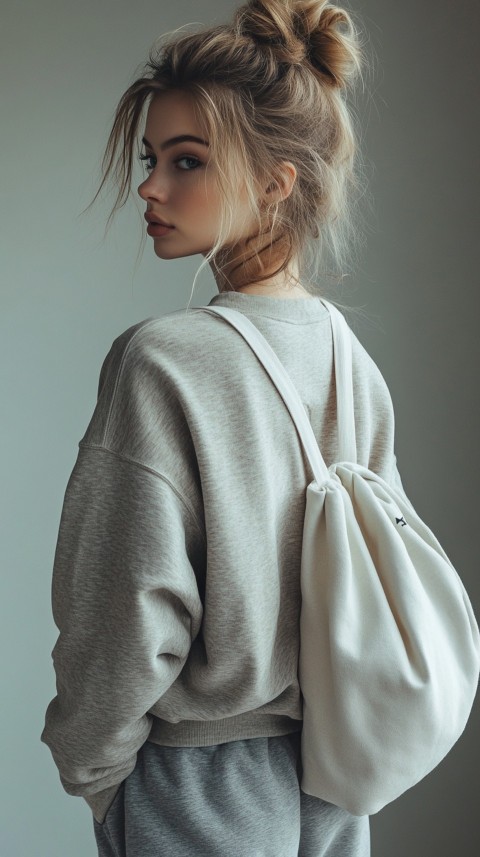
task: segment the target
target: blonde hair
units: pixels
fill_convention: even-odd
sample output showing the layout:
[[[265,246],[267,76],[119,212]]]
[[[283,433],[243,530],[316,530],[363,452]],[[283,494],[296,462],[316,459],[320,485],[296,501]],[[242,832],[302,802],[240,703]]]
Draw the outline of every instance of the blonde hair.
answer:
[[[250,0],[235,11],[233,22],[186,33],[167,34],[155,42],[141,76],[131,84],[120,99],[102,162],[103,179],[91,206],[112,171],[118,186],[118,195],[107,223],[127,200],[131,189],[133,150],[142,111],[156,93],[175,90],[191,93],[198,122],[209,140],[211,156],[216,165],[222,208],[217,239],[196,274],[209,262],[222,272],[222,253],[233,222],[238,187],[244,184],[259,230],[265,214],[257,201],[258,181],[277,182],[282,160],[294,163],[298,175],[289,196],[268,204],[266,215],[271,226],[271,243],[281,239],[284,255],[279,269],[265,273],[261,257],[257,251],[245,270],[245,282],[261,282],[288,269],[292,259],[298,259],[301,285],[314,294],[314,279],[331,277],[330,264],[337,265],[337,279],[344,278],[349,258],[363,240],[357,203],[366,193],[353,110],[347,108],[346,97],[367,63],[359,33],[351,13],[322,0]],[[114,157],[121,140],[120,153],[113,168]]]

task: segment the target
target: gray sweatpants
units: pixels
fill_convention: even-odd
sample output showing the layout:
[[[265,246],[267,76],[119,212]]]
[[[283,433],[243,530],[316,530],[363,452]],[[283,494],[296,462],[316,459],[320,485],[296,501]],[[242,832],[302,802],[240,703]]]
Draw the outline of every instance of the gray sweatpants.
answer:
[[[123,782],[102,824],[93,819],[99,857],[370,857],[369,816],[357,817],[331,804],[305,794],[299,789],[300,755],[300,732],[285,736],[242,740],[212,746],[188,748],[159,746],[147,740],[138,753],[136,767]]]

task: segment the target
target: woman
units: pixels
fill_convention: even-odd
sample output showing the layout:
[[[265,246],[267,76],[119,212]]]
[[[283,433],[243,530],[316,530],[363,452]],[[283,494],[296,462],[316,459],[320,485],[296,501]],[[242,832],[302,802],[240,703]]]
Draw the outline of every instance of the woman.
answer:
[[[84,797],[92,809],[95,837],[101,857],[152,857],[160,854],[211,857],[365,857],[369,851],[369,822],[299,790],[302,701],[297,675],[300,598],[299,575],[306,486],[312,477],[288,412],[253,352],[230,326],[206,313],[177,312],[137,323],[116,338],[101,368],[96,408],[82,440],[65,495],[53,572],[53,615],[60,632],[53,654],[58,693],[49,705],[41,738],[50,748],[66,792]],[[150,73],[133,83],[120,100],[107,149],[109,176],[118,142],[122,142],[116,177],[123,175],[117,201],[130,184],[133,152],[142,108],[149,103],[141,155],[148,173],[138,188],[156,255],[167,260],[201,253],[212,268],[219,291],[209,304],[234,307],[250,318],[275,350],[300,393],[326,462],[334,462],[337,452],[335,389],[329,314],[303,273],[308,259],[328,271],[327,253],[343,267],[348,247],[358,236],[353,213],[354,191],[360,189],[356,139],[344,96],[360,70],[363,57],[351,15],[320,0],[254,0],[239,8],[232,23],[174,37],[148,65]],[[380,371],[352,332],[357,459],[402,490],[394,453],[394,416],[390,395]]]

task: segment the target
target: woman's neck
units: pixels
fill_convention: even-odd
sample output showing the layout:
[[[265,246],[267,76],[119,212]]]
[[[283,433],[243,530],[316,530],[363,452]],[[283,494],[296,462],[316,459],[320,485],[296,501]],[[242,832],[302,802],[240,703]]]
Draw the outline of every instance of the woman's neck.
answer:
[[[236,291],[241,293],[289,299],[308,298],[313,297],[299,282],[299,265],[297,257],[290,259],[287,269],[275,274],[285,259],[290,248],[285,233],[280,234],[274,241],[266,240],[266,233],[261,233],[251,238],[242,240],[231,246],[223,248],[212,266],[219,293],[227,291]],[[259,282],[259,276],[266,276],[265,280]],[[255,246],[259,256],[254,252]]]

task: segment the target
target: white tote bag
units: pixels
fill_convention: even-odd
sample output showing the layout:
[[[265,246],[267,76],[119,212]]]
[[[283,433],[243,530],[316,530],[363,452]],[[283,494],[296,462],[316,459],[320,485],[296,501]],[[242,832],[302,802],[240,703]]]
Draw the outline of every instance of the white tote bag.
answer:
[[[273,349],[254,324],[239,311],[221,307],[199,308],[222,316],[246,339],[277,387],[295,423],[315,478],[307,487],[302,550],[299,680],[303,698],[302,763],[301,789],[358,815],[373,814],[414,785],[436,767],[462,734],[472,708],[478,685],[480,665],[480,635],[470,600],[457,573],[433,533],[404,498],[378,475],[357,463],[353,399],[351,338],[346,320],[334,305],[322,299],[330,314],[333,333],[340,460],[327,469],[298,393]]]

